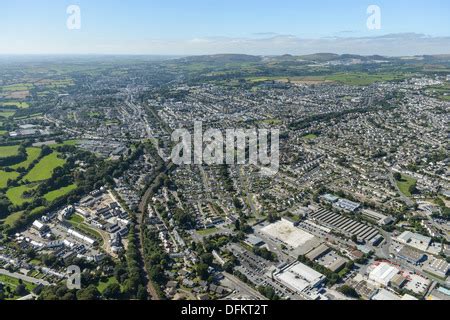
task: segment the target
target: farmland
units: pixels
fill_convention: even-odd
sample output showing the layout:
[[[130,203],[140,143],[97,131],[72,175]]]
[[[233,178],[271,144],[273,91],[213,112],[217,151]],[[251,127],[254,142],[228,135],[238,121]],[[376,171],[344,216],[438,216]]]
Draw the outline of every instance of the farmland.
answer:
[[[31,147],[26,149],[27,157],[28,158],[24,161],[20,163],[14,165],[9,168],[16,170],[20,168],[28,169],[32,163],[33,162],[37,159],[38,159],[41,152],[41,149],[39,148],[35,148]]]
[[[12,156],[14,156],[18,154],[19,146],[17,145],[13,146],[4,146],[0,147],[0,158],[6,158]]]
[[[58,157],[59,153],[55,152],[43,158],[42,158],[40,162],[24,177],[24,181],[35,182],[50,179],[55,168],[65,165],[65,160]]]
[[[5,188],[7,187],[7,183],[9,179],[14,180],[18,178],[19,174],[20,173],[14,172],[7,172],[0,170],[0,189]]]
[[[38,187],[38,185],[23,185],[18,187],[10,188],[6,193],[6,195],[13,205],[17,205],[19,206],[30,202],[34,200],[31,198],[26,198],[24,194],[28,191],[32,191]]]
[[[57,190],[53,191],[50,192],[45,195],[44,194],[44,199],[49,202],[51,202],[57,199],[66,195],[77,188],[77,186],[73,184],[66,187],[61,188]]]

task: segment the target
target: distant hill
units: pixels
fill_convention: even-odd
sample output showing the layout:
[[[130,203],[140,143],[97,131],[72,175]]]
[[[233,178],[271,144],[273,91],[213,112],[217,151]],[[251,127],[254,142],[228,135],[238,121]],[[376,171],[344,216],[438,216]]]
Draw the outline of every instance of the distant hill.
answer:
[[[241,54],[218,54],[216,55],[192,56],[180,59],[180,61],[191,63],[220,63],[224,64],[229,63],[236,63],[255,62],[259,62],[263,59],[258,56],[247,55]]]

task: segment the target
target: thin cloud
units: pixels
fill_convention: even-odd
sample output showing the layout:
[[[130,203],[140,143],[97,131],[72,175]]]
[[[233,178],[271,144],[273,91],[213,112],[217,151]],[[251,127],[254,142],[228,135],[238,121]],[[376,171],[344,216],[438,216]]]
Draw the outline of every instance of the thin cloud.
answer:
[[[323,38],[305,38],[289,35],[282,35],[234,38],[230,37],[200,37],[192,39],[147,39],[132,41],[110,41],[77,43],[75,47],[71,42],[55,44],[42,42],[36,43],[4,44],[0,46],[0,53],[8,54],[15,53],[38,53],[45,54],[49,53],[62,54],[132,54],[177,55],[195,55],[229,53],[237,53],[259,55],[277,55],[290,54],[297,55],[321,52],[327,52],[340,54],[347,53],[366,55],[376,54],[390,56],[397,56],[435,54],[450,54],[450,37],[435,37],[422,34],[409,33],[391,34],[376,36],[366,36],[352,37],[338,36]]]

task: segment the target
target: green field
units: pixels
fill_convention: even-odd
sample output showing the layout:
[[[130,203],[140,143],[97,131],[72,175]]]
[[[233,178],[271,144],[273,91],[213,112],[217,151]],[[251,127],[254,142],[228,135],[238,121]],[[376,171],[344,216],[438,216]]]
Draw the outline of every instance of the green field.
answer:
[[[7,187],[7,183],[9,179],[14,180],[18,178],[19,174],[20,173],[14,172],[7,172],[0,170],[0,190],[1,188],[5,188]]]
[[[14,116],[15,112],[16,111],[0,111],[0,117],[6,118],[10,118],[10,117]]]
[[[198,230],[195,232],[201,236],[206,236],[211,235],[219,231],[219,229],[215,228],[209,228],[207,229]]]
[[[66,187],[61,188],[57,190],[50,192],[45,195],[44,194],[44,199],[49,202],[51,202],[57,199],[66,195],[77,188],[77,186],[73,184]]]
[[[7,217],[4,222],[6,226],[12,227],[16,221],[20,219],[25,213],[25,211],[20,211],[12,214]],[[46,208],[44,207],[37,207],[31,211],[31,214],[37,213],[38,211],[43,210]]]
[[[16,170],[19,168],[23,168],[28,169],[32,162],[39,158],[41,151],[41,150],[42,149],[38,148],[31,147],[26,149],[27,155],[27,159],[24,161],[18,164],[12,166],[9,168]]]
[[[36,189],[38,185],[22,185],[22,186],[11,188],[6,192],[6,195],[13,205],[22,205],[22,204],[31,202],[34,199],[27,199],[23,197],[23,195],[26,191],[30,191]]]
[[[24,211],[20,211],[9,215],[4,221],[4,224],[10,227],[12,227],[16,221],[20,219],[24,213]]]
[[[338,73],[322,76],[289,77],[283,76],[257,77],[253,77],[247,78],[248,81],[253,82],[278,81],[285,82],[289,81],[294,82],[316,83],[325,82],[336,82],[349,85],[360,86],[365,86],[370,85],[376,82],[384,82],[391,81],[402,80],[408,77],[408,75],[401,73],[374,73],[354,72],[349,73]]]
[[[397,185],[402,193],[406,196],[409,197],[413,196],[412,195],[409,190],[410,186],[415,185],[417,182],[417,180],[411,177],[404,175],[402,175],[402,177],[400,181],[396,181]]]
[[[0,130],[0,136],[6,135],[8,132],[3,130]]]
[[[30,107],[31,106],[27,103],[26,102],[10,101],[11,102],[6,102],[0,103],[0,106],[5,107],[14,107],[14,106],[20,109],[26,109]]]
[[[32,88],[33,86],[32,84],[22,83],[18,84],[17,84],[0,87],[3,91],[26,91]]]
[[[59,147],[66,146],[76,146],[78,144],[78,140],[67,140],[62,143],[49,145],[50,148],[55,149]]]
[[[10,287],[12,293],[13,292],[14,294],[14,291],[19,284],[20,284],[19,280],[13,277],[6,275],[0,275],[0,282]],[[23,285],[26,287],[27,291],[31,292],[31,291],[37,286],[33,284],[25,281],[22,281]],[[14,299],[17,299],[21,297],[15,296]]]
[[[99,282],[97,288],[100,293],[103,293],[108,286],[108,285],[113,284],[118,284],[118,283],[117,279],[113,276],[113,277],[108,278],[107,282]]]
[[[4,158],[17,155],[18,154],[19,146],[17,145],[13,146],[1,146],[0,149],[0,158]]]
[[[313,140],[319,137],[315,134],[308,134],[304,136],[301,138],[308,141],[310,140]]]
[[[53,152],[53,153],[41,159],[39,163],[23,178],[24,181],[35,182],[46,180],[50,179],[52,175],[55,168],[63,166],[67,162],[63,159],[60,159],[57,152]]]
[[[68,220],[74,223],[79,224],[84,222],[84,218],[82,216],[75,214]]]

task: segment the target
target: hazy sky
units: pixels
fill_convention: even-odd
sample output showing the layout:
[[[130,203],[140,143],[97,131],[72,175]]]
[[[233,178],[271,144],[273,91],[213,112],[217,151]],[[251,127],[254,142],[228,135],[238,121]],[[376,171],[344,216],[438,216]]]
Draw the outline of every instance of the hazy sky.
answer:
[[[450,1],[443,0],[253,0],[50,0],[0,0],[0,54],[93,53],[118,54],[201,54],[224,53],[273,54],[300,54],[320,52],[399,55],[450,53]],[[79,5],[81,12],[81,30],[69,30],[65,24],[69,16],[66,12],[68,5]],[[371,30],[367,29],[367,9],[369,5],[378,5],[381,10],[381,30]]]

